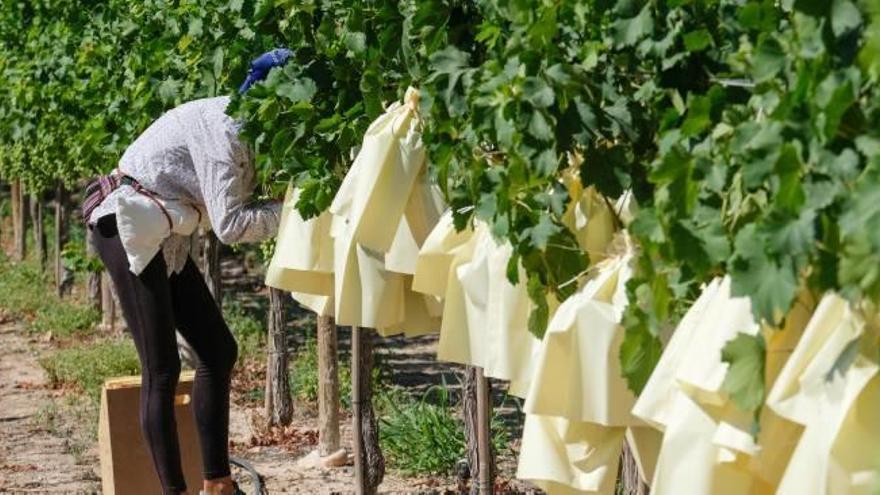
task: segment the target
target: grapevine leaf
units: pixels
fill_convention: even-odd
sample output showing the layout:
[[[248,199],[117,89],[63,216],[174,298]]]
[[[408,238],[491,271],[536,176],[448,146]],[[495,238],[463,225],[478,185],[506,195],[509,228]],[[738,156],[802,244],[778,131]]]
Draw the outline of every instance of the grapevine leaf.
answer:
[[[549,214],[542,213],[537,224],[530,229],[530,242],[531,246],[537,249],[542,250],[546,249],[549,239],[555,234],[561,231],[561,227],[554,223]]]
[[[849,32],[856,29],[862,25],[863,19],[859,9],[851,0],[831,0],[831,24],[832,30],[836,36],[840,37]]]
[[[279,84],[275,90],[278,95],[286,98],[292,103],[309,102],[316,93],[317,89],[315,82],[307,78]]]
[[[662,344],[659,339],[642,326],[627,325],[620,349],[620,357],[622,373],[630,389],[637,394],[642,391],[662,354]]]
[[[613,40],[615,47],[622,48],[633,45],[650,34],[653,30],[654,24],[650,2],[646,2],[645,6],[641,10],[636,16],[629,18],[621,19],[616,21],[613,28]]]
[[[699,52],[705,50],[711,46],[712,42],[712,35],[705,29],[693,31],[685,34],[683,40],[686,49],[691,52]]]
[[[721,360],[729,365],[722,386],[722,390],[729,394],[734,403],[743,410],[754,413],[763,405],[765,393],[765,381],[764,376],[765,368],[766,345],[762,334],[752,335],[739,333],[736,337],[726,343],[721,352]]]
[[[753,62],[752,75],[757,82],[764,82],[769,80],[785,67],[786,61],[786,54],[778,40],[770,36],[764,36],[757,46]]]
[[[782,264],[768,257],[765,251],[765,236],[758,233],[755,225],[751,224],[740,230],[736,237],[734,255],[728,265],[728,270],[732,278],[732,295],[739,297],[749,297],[752,302],[752,310],[756,319],[776,323],[787,313],[794,299],[797,287],[797,274],[790,262]]]
[[[540,111],[535,111],[531,117],[528,130],[532,136],[541,141],[548,141],[553,138],[554,134],[552,128],[544,116]]]
[[[535,274],[529,277],[527,284],[527,292],[533,305],[532,309],[529,315],[527,327],[530,333],[539,339],[542,339],[546,331],[549,320],[549,308],[546,297],[547,292],[547,288]]]

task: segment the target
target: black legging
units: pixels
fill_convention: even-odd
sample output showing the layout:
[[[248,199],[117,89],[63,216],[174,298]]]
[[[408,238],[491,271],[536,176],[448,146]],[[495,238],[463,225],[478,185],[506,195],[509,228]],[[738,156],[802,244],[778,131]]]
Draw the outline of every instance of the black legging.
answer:
[[[228,452],[229,398],[231,371],[237,357],[237,346],[202,276],[190,258],[180,273],[167,276],[166,262],[159,252],[139,276],[132,274],[117,229],[115,215],[101,217],[93,229],[94,245],[114,283],[124,317],[130,329],[142,366],[142,382],[140,410],[141,427],[165,493],[177,493],[187,490],[181,464],[174,410],[174,398],[181,368],[175,334],[175,326],[194,350],[198,361],[192,393],[192,406],[199,436],[206,480],[230,475]]]

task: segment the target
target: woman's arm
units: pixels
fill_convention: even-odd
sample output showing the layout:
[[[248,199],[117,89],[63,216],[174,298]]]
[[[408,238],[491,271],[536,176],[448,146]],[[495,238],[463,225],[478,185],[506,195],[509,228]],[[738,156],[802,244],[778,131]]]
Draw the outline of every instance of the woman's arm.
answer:
[[[230,117],[224,113],[225,100],[222,104],[200,110],[201,115],[188,126],[186,139],[212,228],[220,241],[226,244],[258,241],[272,237],[277,233],[281,204],[277,202],[258,202],[251,199],[254,189],[254,171],[250,155],[240,142]]]

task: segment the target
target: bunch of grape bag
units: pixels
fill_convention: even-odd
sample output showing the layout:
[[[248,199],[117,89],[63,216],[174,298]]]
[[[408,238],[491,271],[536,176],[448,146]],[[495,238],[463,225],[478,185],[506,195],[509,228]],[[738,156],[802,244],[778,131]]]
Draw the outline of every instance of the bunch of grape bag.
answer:
[[[827,293],[820,301],[801,338],[768,394],[766,406],[780,416],[804,427],[779,484],[778,494],[821,495],[839,493],[877,493],[880,488],[880,456],[876,456],[876,446],[880,444],[880,425],[876,420],[880,411],[880,376],[878,372],[878,339],[880,327],[876,310],[869,305],[858,307],[834,293]],[[841,360],[849,361],[849,365],[841,365]]]
[[[438,190],[426,173],[424,148],[421,139],[421,123],[417,112],[419,92],[409,87],[403,102],[395,102],[368,127],[359,151],[328,211],[316,218],[305,221],[294,211],[288,211],[266,282],[294,292],[294,297],[321,313],[335,315],[336,324],[374,328],[384,335],[400,333],[417,335],[439,331],[441,307],[436,298],[412,291],[411,286],[419,249],[439,219],[444,207]],[[292,193],[289,203],[296,202]]]
[[[784,328],[775,328],[755,322],[749,298],[731,296],[731,278],[723,277],[712,281],[681,321],[633,408],[633,413],[661,432],[663,436],[652,482],[652,493],[669,494],[686,492],[700,494],[775,493],[800,433],[797,425],[764,408],[757,419],[733,403],[723,386],[729,367],[722,359],[722,349],[734,338],[760,336],[765,340],[764,375],[768,387],[773,385],[809,321],[815,303],[809,293],[804,290],[786,318]]]

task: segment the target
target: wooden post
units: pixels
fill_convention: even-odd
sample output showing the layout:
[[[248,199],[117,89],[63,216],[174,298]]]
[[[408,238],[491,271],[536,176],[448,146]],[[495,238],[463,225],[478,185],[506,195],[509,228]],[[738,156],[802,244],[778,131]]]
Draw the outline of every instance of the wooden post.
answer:
[[[23,261],[26,256],[26,211],[24,207],[24,194],[20,180],[14,180],[11,184],[11,196],[10,198],[12,209],[14,241],[13,252],[13,259],[17,261]]]
[[[353,436],[355,464],[355,492],[359,495],[374,495],[384,476],[385,466],[378,438],[378,425],[372,405],[372,387],[373,347],[371,330],[352,326],[352,376]]]
[[[59,297],[63,296],[68,286],[67,275],[67,270],[63,265],[61,252],[67,240],[68,229],[67,223],[68,221],[66,207],[66,191],[62,182],[58,180],[56,190],[55,218],[54,255],[54,265],[56,292]]]
[[[36,250],[36,256],[41,270],[45,270],[47,261],[47,243],[44,226],[44,213],[41,195],[40,193],[30,194],[30,216],[33,224],[34,246]]]
[[[106,270],[100,274],[101,280],[100,288],[101,292],[102,324],[101,324],[105,331],[111,332],[115,329],[116,311],[115,297],[114,299],[112,280]]]
[[[352,414],[352,425],[353,431],[352,435],[354,463],[354,472],[355,494],[360,495],[366,494],[364,451],[364,446],[361,417],[362,413],[362,393],[361,388],[360,369],[362,347],[361,342],[361,331],[359,327],[352,326],[351,331],[351,392]]]
[[[470,494],[481,494],[492,493],[494,486],[494,454],[491,443],[491,386],[488,379],[484,377],[482,368],[473,366],[466,366],[464,373],[464,378],[462,382],[462,411],[466,443],[469,476],[471,480]]]
[[[265,404],[267,421],[271,425],[286,425],[291,422],[293,413],[292,399],[289,385],[287,348],[284,315],[284,307],[285,293],[279,289],[269,288],[268,352],[266,382]]]
[[[204,239],[204,276],[209,289],[214,297],[218,306],[222,311],[222,301],[223,297],[222,288],[222,282],[220,262],[220,243],[213,231],[205,232]]]
[[[462,417],[466,444],[467,472],[459,481],[461,483],[460,491],[464,491],[470,479],[470,494],[474,495],[478,494],[479,490],[477,479],[479,475],[479,449],[477,435],[478,424],[477,413],[477,367],[471,366],[466,366],[462,374]]]
[[[91,307],[100,312],[102,309],[102,272],[98,272],[88,271],[87,286],[88,301]],[[97,255],[93,242],[93,231],[89,228],[85,228],[85,245],[86,255],[90,258],[96,257]]]
[[[621,453],[619,473],[618,473],[620,484],[620,493],[623,495],[648,495],[650,491],[649,487],[642,480],[639,471],[638,464],[631,450],[628,442],[624,442],[624,446]]]
[[[319,451],[322,456],[326,456],[338,451],[340,447],[339,402],[340,386],[339,382],[337,336],[335,322],[333,316],[317,316],[318,389],[319,437]]]
[[[476,369],[477,423],[478,461],[479,466],[478,481],[480,495],[492,494],[494,489],[494,459],[491,442],[491,431],[490,427],[492,402],[491,397],[491,390],[488,380],[483,374],[483,368]]]

